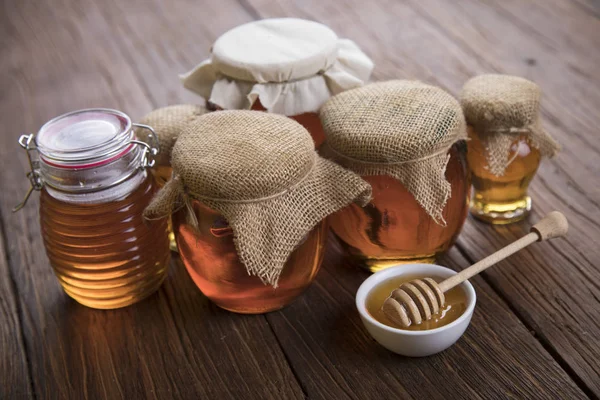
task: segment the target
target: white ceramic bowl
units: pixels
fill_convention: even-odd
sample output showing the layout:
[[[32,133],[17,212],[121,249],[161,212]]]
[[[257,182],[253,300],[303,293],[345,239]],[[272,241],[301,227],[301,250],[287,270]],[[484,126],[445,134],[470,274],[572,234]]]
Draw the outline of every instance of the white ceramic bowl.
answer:
[[[467,295],[467,307],[464,313],[456,320],[449,324],[439,328],[421,331],[415,331],[396,329],[379,322],[368,313],[366,306],[367,296],[376,286],[389,279],[407,275],[419,275],[446,278],[456,274],[453,270],[441,266],[429,264],[405,264],[388,268],[374,274],[364,281],[358,290],[356,297],[356,305],[364,325],[372,337],[383,346],[391,351],[405,356],[416,357],[428,356],[445,350],[457,341],[465,331],[469,324],[473,313],[476,301],[475,291],[470,282],[466,281],[460,285]]]

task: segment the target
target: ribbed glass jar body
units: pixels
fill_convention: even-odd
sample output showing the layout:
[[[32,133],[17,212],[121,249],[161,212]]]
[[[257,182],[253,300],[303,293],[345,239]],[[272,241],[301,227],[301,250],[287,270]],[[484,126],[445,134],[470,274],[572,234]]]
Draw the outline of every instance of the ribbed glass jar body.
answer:
[[[46,188],[42,189],[40,204],[40,221],[46,253],[57,277],[67,294],[80,303],[93,308],[108,309],[123,307],[137,302],[156,291],[165,278],[170,257],[167,233],[167,223],[165,219],[148,222],[143,220],[142,213],[157,189],[151,176],[141,172],[145,176],[138,186],[119,197],[107,202],[88,201],[82,202],[60,200],[53,197]]]
[[[36,176],[41,188],[40,211],[40,222],[45,248],[51,265],[66,293],[80,303],[93,308],[108,309],[123,307],[134,303],[153,293],[165,278],[170,257],[166,221],[144,221],[142,213],[157,189],[156,184],[145,168],[152,164],[148,160],[149,154],[156,154],[156,149],[137,141],[128,116],[116,110],[92,109],[78,111],[55,118],[44,125],[35,138],[35,147],[31,146],[31,134],[25,146],[28,152],[37,151],[39,159],[32,163],[32,174]],[[151,131],[150,127],[140,126]]]

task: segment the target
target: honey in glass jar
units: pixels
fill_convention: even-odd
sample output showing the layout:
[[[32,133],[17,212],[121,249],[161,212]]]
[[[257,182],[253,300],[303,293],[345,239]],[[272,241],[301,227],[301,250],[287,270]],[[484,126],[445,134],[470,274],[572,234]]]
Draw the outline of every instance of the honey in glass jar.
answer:
[[[44,244],[51,265],[60,283],[67,294],[80,303],[93,308],[108,309],[123,307],[134,303],[154,293],[164,280],[170,258],[166,221],[146,222],[141,215],[157,189],[154,180],[145,169],[153,164],[152,158],[158,151],[158,142],[151,146],[138,140],[133,132],[131,121],[128,116],[116,110],[100,109],[88,109],[65,114],[46,123],[36,135],[23,135],[19,142],[27,151],[32,169],[29,175],[33,190],[41,190],[40,209],[40,221]],[[150,127],[136,125],[149,130],[153,134]]]
[[[542,157],[553,157],[560,147],[541,127],[539,112],[541,94],[538,85],[523,78],[505,75],[481,75],[468,81],[463,88],[461,95],[461,102],[468,125],[469,142],[468,161],[472,172],[474,189],[471,200],[470,210],[473,216],[483,221],[495,224],[508,224],[524,219],[530,212],[533,203],[527,193],[529,185],[536,173]]]
[[[531,208],[531,199],[527,192],[529,185],[537,170],[541,160],[541,155],[538,149],[534,147],[526,136],[520,135],[512,141],[509,156],[510,162],[502,176],[495,176],[487,167],[486,150],[479,136],[472,127],[468,127],[468,133],[470,138],[468,156],[468,162],[471,167],[473,188],[470,210],[473,215],[482,220],[497,224],[516,222],[526,217]]]
[[[206,108],[199,105],[181,104],[164,107],[154,110],[143,117],[140,122],[146,125],[152,126],[159,142],[161,151],[155,158],[155,165],[151,170],[156,180],[157,184],[161,189],[171,176],[172,172],[172,168],[170,162],[172,148],[177,138],[183,129],[192,121],[207,112]],[[168,217],[169,244],[171,251],[177,252],[177,246],[172,227],[172,221]],[[135,134],[142,134],[136,130]]]
[[[464,118],[458,102],[451,96],[439,88],[412,81],[390,81],[368,85],[339,94],[327,102],[321,112],[327,140],[321,151],[324,156],[359,174],[372,186],[373,198],[364,209],[351,205],[328,217],[331,229],[351,256],[372,273],[399,263],[418,262],[433,262],[436,256],[446,251],[453,244],[463,225],[467,214],[470,177],[466,161],[466,134]]]
[[[174,214],[173,219],[179,245],[180,256],[192,279],[205,295],[221,308],[240,313],[262,313],[283,307],[301,294],[315,278],[322,261],[326,243],[327,227],[325,220],[321,221],[302,240],[298,248],[291,253],[284,265],[276,288],[264,284],[259,277],[248,274],[237,254],[233,238],[233,232],[226,219],[219,213],[196,200],[192,200],[192,207],[199,224],[196,228],[186,221],[187,209],[183,208]]]
[[[401,263],[433,263],[437,255],[447,251],[454,243],[468,214],[468,195],[470,182],[466,162],[466,145],[462,142],[454,145],[449,152],[450,158],[444,175],[451,186],[451,194],[442,213],[445,224],[436,223],[414,197],[398,179],[385,175],[363,176],[366,181],[372,185],[373,198],[369,204],[363,208],[353,204],[329,217],[329,222],[335,235],[339,238],[346,251],[373,272]]]
[[[314,279],[321,265],[326,237],[326,216],[355,201],[365,204],[370,195],[370,186],[358,176],[318,156],[310,135],[301,125],[286,117],[257,111],[226,110],[201,116],[185,128],[176,142],[172,154],[173,175],[146,210],[145,215],[151,219],[167,216],[174,211],[173,224],[182,261],[198,288],[219,307],[239,313],[262,313],[278,309],[288,304],[303,292]]]
[[[184,86],[204,97],[212,110],[251,109],[286,115],[300,123],[310,132],[317,147],[323,142],[324,136],[318,113],[319,108],[331,95],[360,86],[367,81],[373,68],[373,62],[350,40],[340,38],[328,27],[313,21],[294,18],[277,18],[251,22],[237,27],[220,36],[211,48],[211,57],[186,74],[182,76]]]

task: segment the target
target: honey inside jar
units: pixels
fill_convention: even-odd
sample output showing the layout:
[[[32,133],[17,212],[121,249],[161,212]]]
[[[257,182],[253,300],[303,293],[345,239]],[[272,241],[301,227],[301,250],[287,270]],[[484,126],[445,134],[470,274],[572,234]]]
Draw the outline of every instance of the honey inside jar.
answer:
[[[425,321],[418,325],[414,324],[406,328],[401,327],[386,317],[382,310],[383,303],[391,294],[396,289],[401,285],[412,280],[428,277],[423,275],[407,275],[389,279],[376,286],[368,295],[366,301],[366,307],[369,314],[379,322],[388,326],[398,329],[417,331],[428,330],[439,328],[449,324],[459,318],[465,311],[467,307],[467,296],[463,289],[459,286],[455,287],[444,293],[445,299],[445,304],[441,311],[429,320]],[[444,280],[443,278],[432,276],[428,276],[439,283]]]
[[[22,208],[33,190],[41,191],[39,209],[41,231],[47,256],[56,275],[66,294],[81,304],[95,309],[114,309],[134,304],[155,292],[166,277],[170,256],[168,248],[167,225],[165,221],[145,221],[143,211],[157,190],[157,185],[147,170],[155,161],[154,157],[159,151],[155,133],[150,126],[133,123],[127,115],[117,110],[105,109],[84,109],[70,112],[54,118],[44,124],[37,133],[21,136],[18,143],[26,152],[32,170],[27,174],[31,182],[31,189],[23,201],[15,210]],[[134,125],[149,133],[150,144],[140,142],[133,129]]]
[[[468,162],[472,172],[472,181],[474,190],[471,202],[471,211],[475,217],[496,224],[515,222],[526,217],[531,207],[531,200],[527,193],[528,187],[536,172],[541,160],[541,153],[531,145],[530,140],[523,136],[516,138],[511,147],[509,158],[511,162],[502,176],[496,176],[489,171],[485,148],[478,135],[472,127],[468,127],[468,133],[470,138],[468,156]]]
[[[172,166],[159,166],[153,167],[152,172],[155,180],[158,186],[158,188],[162,188],[171,177],[172,171]],[[172,223],[172,219],[168,217],[168,224],[169,246],[170,250],[176,252],[178,251],[175,236],[173,230]]]
[[[162,188],[171,177],[172,171],[172,167],[170,166],[155,166],[157,167],[153,167],[152,172],[155,179],[160,188]]]
[[[324,253],[327,228],[326,222],[319,223],[307,236],[287,260],[276,289],[269,285],[265,285],[257,276],[250,275],[238,257],[234,242],[232,229],[222,215],[206,206],[197,200],[192,200],[192,205],[199,223],[198,229],[189,225],[186,218],[186,209],[181,209],[173,215],[173,223],[180,249],[180,256],[190,275],[200,290],[218,306],[227,310],[240,313],[262,313],[280,309],[302,293],[314,279],[320,267]]]
[[[72,204],[56,199],[45,190],[42,191],[40,201],[40,220],[44,243],[48,257],[56,275],[67,294],[83,305],[99,309],[120,308],[134,303],[153,293],[161,284],[165,278],[170,256],[165,243],[166,224],[164,220],[147,223],[143,220],[142,211],[156,190],[151,178],[146,178],[136,190],[125,197],[112,202],[83,204]]]
[[[353,203],[341,211],[330,216],[329,221],[332,230],[339,239],[347,252],[357,259],[372,273],[400,263],[433,263],[436,256],[446,251],[452,246],[464,223],[468,212],[468,196],[470,189],[470,177],[466,163],[466,146],[462,143],[457,143],[449,150],[450,158],[445,173],[446,178],[451,185],[451,195],[443,211],[444,225],[437,224],[400,181],[389,176],[363,176],[365,180],[371,184],[373,191],[373,198],[368,206],[361,207]]]
[[[553,158],[561,147],[544,129],[541,123],[540,101],[542,96],[540,87],[535,83],[521,77],[501,74],[484,74],[472,78],[465,83],[461,92],[460,99],[468,129],[468,162],[471,170],[474,190],[470,206],[471,213],[475,218],[491,224],[509,224],[522,220],[528,216],[532,206],[532,199],[527,194],[528,187],[536,172],[542,158]]]

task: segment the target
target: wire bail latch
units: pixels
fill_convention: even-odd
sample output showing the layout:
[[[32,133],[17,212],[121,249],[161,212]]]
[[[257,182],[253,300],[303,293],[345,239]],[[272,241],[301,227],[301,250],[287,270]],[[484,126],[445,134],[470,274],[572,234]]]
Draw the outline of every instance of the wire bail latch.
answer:
[[[32,158],[32,152],[38,150],[35,144],[35,134],[25,134],[20,137],[18,141],[19,145],[24,149],[25,149],[27,154],[30,170],[26,175],[30,182],[30,187],[21,203],[15,206],[12,210],[12,212],[16,212],[23,208],[34,190],[38,191],[42,189],[43,185],[43,182],[39,173],[39,158]]]

